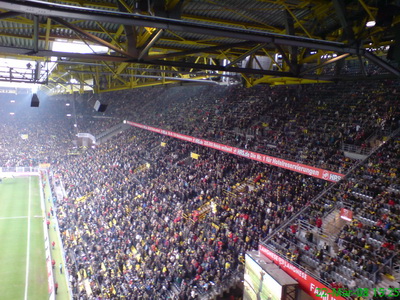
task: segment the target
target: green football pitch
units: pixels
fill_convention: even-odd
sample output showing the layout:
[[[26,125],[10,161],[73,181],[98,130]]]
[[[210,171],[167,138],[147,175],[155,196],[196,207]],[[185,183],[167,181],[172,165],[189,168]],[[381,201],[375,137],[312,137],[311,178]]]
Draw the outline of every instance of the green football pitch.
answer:
[[[39,300],[48,299],[48,286],[46,266],[45,250],[43,226],[43,218],[40,200],[39,180],[38,176],[30,176],[32,177],[6,178],[0,184],[0,299],[3,300]]]

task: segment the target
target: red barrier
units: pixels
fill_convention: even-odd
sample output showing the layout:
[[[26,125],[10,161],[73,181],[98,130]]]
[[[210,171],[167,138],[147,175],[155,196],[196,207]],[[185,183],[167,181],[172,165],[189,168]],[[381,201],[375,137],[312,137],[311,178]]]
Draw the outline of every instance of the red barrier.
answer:
[[[341,208],[340,214],[340,218],[341,218],[347,221],[351,222],[353,218],[353,211],[349,210],[345,208]]]
[[[244,157],[271,165],[279,167],[300,173],[322,179],[327,181],[336,182],[343,178],[343,174],[333,172],[294,162],[270,156],[246,150],[222,144],[189,136],[181,134],[175,132],[141,124],[129,121],[125,121],[125,123],[135,127],[147,130],[193,143],[211,148],[228,153]]]
[[[54,283],[52,267],[51,260],[50,256],[49,255],[46,259],[47,274],[48,280],[48,294],[51,295],[53,293]]]
[[[286,260],[282,258],[262,245],[259,245],[259,252],[266,257],[271,260],[276,264],[283,270],[292,277],[298,281],[300,287],[308,294],[313,298],[317,300],[347,300],[340,296],[333,296],[333,291],[328,287],[303,271],[291,264]],[[324,293],[324,297],[318,296],[318,294],[323,295]]]

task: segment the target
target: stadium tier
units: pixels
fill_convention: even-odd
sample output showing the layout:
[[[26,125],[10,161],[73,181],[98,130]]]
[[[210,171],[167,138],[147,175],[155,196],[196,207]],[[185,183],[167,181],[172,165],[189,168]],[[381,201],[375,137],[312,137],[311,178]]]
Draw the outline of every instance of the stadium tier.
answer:
[[[0,143],[0,174],[23,173],[39,165],[44,189],[44,218],[50,220],[50,239],[63,246],[54,273],[67,272],[69,277],[62,289],[59,278],[57,284],[58,292],[65,290],[67,299],[243,299],[367,299],[378,298],[397,299],[399,292],[400,133],[400,81],[386,80],[369,82],[348,82],[302,86],[257,86],[251,89],[235,86],[198,86],[142,89],[104,93],[102,99],[113,98],[106,111],[101,114],[93,109],[93,99],[76,94],[41,98],[39,110],[27,109],[28,97],[13,95],[14,102],[9,102],[9,95],[0,95],[0,127],[3,134]],[[331,295],[319,296],[324,291]]]

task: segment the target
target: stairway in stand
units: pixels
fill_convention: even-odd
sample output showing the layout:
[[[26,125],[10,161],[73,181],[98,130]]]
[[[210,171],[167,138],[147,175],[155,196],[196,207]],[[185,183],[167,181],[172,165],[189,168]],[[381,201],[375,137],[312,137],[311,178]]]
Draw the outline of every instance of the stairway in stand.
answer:
[[[320,235],[321,239],[319,243],[324,242],[331,246],[330,256],[335,256],[339,249],[337,244],[334,242],[339,235],[343,226],[348,222],[340,218],[340,210],[334,210],[327,216],[323,219],[322,234]],[[372,286],[378,289],[381,288],[388,290],[389,286],[397,288],[399,287],[400,275],[400,265],[397,260],[394,263],[394,268],[393,277],[381,273],[381,281],[375,286],[371,283],[371,288]],[[362,286],[365,282],[360,283]],[[366,285],[362,287],[367,287]]]
[[[336,243],[335,242],[336,239],[339,235],[341,230],[346,223],[346,221],[340,218],[340,211],[338,210],[333,210],[331,213],[326,216],[323,220],[321,239],[321,240],[325,242],[332,247],[330,247],[332,253],[329,254],[331,254],[338,251],[338,247]]]
[[[393,259],[395,260],[393,264],[393,271],[392,275],[381,273],[380,276],[382,280],[378,283],[376,288],[379,289],[379,288],[383,288],[387,291],[390,287],[393,288],[399,288],[400,286],[400,264],[399,260],[397,258]]]

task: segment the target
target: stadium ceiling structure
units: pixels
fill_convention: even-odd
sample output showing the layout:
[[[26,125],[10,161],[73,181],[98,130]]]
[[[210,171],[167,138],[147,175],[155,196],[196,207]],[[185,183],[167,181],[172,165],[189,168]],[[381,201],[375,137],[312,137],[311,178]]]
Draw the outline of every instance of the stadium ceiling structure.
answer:
[[[27,61],[26,67],[0,67],[0,81],[10,81],[42,84],[50,94],[92,91],[96,93],[150,86],[179,83],[212,84],[229,84],[240,82],[249,87],[262,83],[270,85],[311,83],[366,78],[400,78],[400,1],[354,0],[136,0],[68,0],[62,1],[0,0],[0,57]]]

